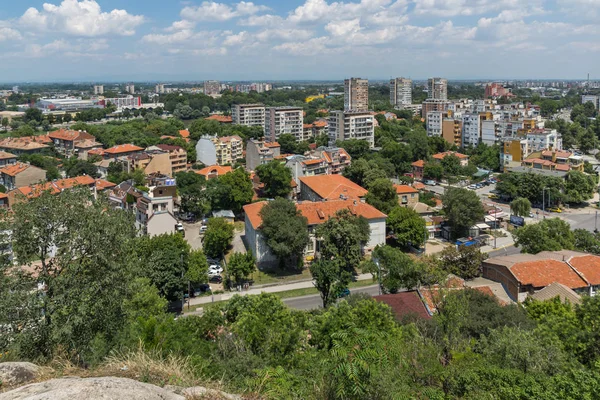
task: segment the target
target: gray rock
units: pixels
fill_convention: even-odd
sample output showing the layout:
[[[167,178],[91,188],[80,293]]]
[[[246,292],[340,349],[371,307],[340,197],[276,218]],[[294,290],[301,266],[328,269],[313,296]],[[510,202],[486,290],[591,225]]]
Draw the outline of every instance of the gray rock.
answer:
[[[213,389],[211,389],[199,386],[184,389],[182,393],[188,399],[196,400],[197,399],[213,399],[236,400],[240,400],[243,398],[238,395],[234,395],[223,392]]]
[[[0,364],[0,387],[11,387],[16,385],[20,385],[35,380],[39,371],[39,367],[37,365],[27,362],[5,362]]]
[[[112,377],[101,377],[99,378],[76,378],[56,379],[27,385],[5,393],[0,394],[0,400],[71,400],[76,399],[99,400],[186,400],[181,396],[173,393],[154,385],[139,382],[131,379]]]

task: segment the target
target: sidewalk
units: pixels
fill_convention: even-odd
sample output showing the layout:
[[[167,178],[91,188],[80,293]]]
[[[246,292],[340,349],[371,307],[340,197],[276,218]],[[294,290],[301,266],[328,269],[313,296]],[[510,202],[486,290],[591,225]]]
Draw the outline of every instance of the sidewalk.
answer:
[[[503,233],[507,235],[506,237],[497,237],[495,241],[496,246],[494,248],[494,238],[490,238],[490,244],[481,247],[481,251],[487,253],[508,247],[514,245],[514,240],[511,233],[504,229],[500,229]]]
[[[313,281],[304,281],[295,283],[282,285],[270,286],[249,289],[249,290],[238,292],[229,292],[217,295],[199,297],[190,299],[190,305],[207,304],[213,302],[213,297],[215,302],[229,300],[235,295],[257,295],[263,293],[272,293],[288,291],[298,289],[310,288],[314,287]],[[361,274],[356,277],[359,281],[372,279],[374,277],[370,274]]]

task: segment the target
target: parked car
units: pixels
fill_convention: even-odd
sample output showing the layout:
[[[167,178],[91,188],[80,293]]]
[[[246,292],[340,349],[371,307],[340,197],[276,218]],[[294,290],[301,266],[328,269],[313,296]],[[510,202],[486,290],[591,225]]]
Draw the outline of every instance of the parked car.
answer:
[[[347,288],[346,288],[340,292],[337,296],[338,298],[342,298],[346,297],[350,295],[350,290]]]
[[[199,234],[201,235],[205,234],[207,230],[207,226],[206,225],[202,225],[204,226],[201,226],[199,230]]]
[[[185,235],[185,230],[182,224],[181,223],[177,223],[175,226],[176,232],[182,234],[184,237]]]
[[[195,215],[191,213],[180,213],[179,215],[179,219],[183,221],[188,222],[192,221],[195,219]]]
[[[547,208],[547,210],[553,212],[558,213],[562,213],[562,210],[558,207],[551,207]]]
[[[223,268],[219,265],[213,264],[214,265],[210,265],[208,270],[210,275],[211,273],[215,274],[220,274],[223,272]]]
[[[220,275],[212,275],[214,276],[209,276],[209,282],[212,283],[220,283],[224,280],[223,279]]]
[[[490,193],[492,194],[488,194],[488,198],[491,199],[499,199],[499,196],[496,194]]]
[[[436,186],[436,182],[433,180],[427,180],[423,183],[425,183],[425,185],[434,186]]]

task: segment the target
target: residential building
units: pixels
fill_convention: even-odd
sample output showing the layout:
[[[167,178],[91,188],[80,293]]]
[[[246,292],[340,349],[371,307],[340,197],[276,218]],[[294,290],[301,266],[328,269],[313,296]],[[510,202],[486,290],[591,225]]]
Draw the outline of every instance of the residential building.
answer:
[[[163,234],[172,234],[176,232],[176,226],[178,222],[173,213],[173,197],[168,195],[160,195],[151,187],[148,193],[144,193],[137,199],[136,208],[136,226],[142,235],[147,235],[151,237]]]
[[[21,162],[18,162],[14,164],[4,166],[0,171],[0,183],[9,191],[26,186],[37,184],[46,181],[46,170]]]
[[[447,115],[447,112],[437,111],[429,111],[426,116],[426,125],[427,135],[431,137],[438,136],[442,136],[442,132],[444,116]]]
[[[345,199],[361,200],[365,197],[368,191],[339,174],[337,175],[306,176],[300,178],[300,191],[299,200],[317,201]]]
[[[462,147],[466,147],[471,146],[475,147],[480,143],[481,137],[481,118],[480,114],[476,113],[465,113],[462,117]]]
[[[133,84],[127,84],[125,87],[125,92],[133,95],[135,92],[135,85]]]
[[[500,142],[501,137],[497,122],[493,120],[489,119],[481,120],[481,142],[489,146],[493,146],[495,144]]]
[[[553,171],[562,171],[567,172],[573,169],[578,171],[583,172],[584,166],[583,158],[580,156],[576,156],[572,153],[568,151],[554,150],[544,150],[544,151],[532,153],[520,163],[523,167]]]
[[[87,187],[95,198],[99,190],[109,187],[111,187],[112,183],[99,179],[95,179],[87,175],[71,178],[61,179],[50,182],[29,185],[20,187],[8,192],[9,199],[9,203],[11,206],[17,202],[25,201],[25,200],[38,197],[44,192],[48,192],[52,194],[57,194],[63,191],[79,187]]]
[[[87,160],[89,152],[93,150],[102,150],[102,144],[94,140],[96,139],[86,139],[76,143],[74,146],[75,148],[75,154],[77,154],[78,158],[83,160]]]
[[[195,149],[196,149],[196,161],[205,165],[217,165],[216,148],[215,143],[213,143],[214,137],[202,137],[197,141]]]
[[[385,245],[386,227],[385,223],[387,216],[368,204],[353,200],[338,200],[319,202],[302,201],[296,204],[297,209],[307,219],[309,236],[310,240],[303,254],[307,258],[311,258],[320,251],[320,243],[316,235],[316,228],[341,210],[349,210],[353,215],[365,217],[368,222],[370,230],[369,242],[364,246],[363,251],[373,250],[378,245]],[[277,259],[270,250],[260,230],[262,222],[260,212],[267,202],[263,201],[244,206],[245,220],[245,238],[249,248],[255,257],[259,266],[276,263]]]
[[[326,175],[328,172],[328,162],[323,158],[310,158],[300,155],[295,155],[288,158],[285,165],[292,171],[292,179],[297,183],[295,184],[300,185],[300,178],[307,176]]]
[[[408,106],[412,104],[412,80],[401,77],[390,80],[390,103],[396,108],[403,108],[404,106]]]
[[[509,167],[513,167],[520,166],[522,162],[527,156],[530,153],[528,147],[528,143],[526,139],[512,138],[504,138],[502,145],[502,149],[500,153],[500,164],[502,169]]]
[[[407,291],[398,293],[373,296],[373,300],[383,303],[389,306],[397,320],[404,321],[407,317],[411,320],[418,319],[430,319],[432,318],[421,297],[418,291]]]
[[[505,88],[501,84],[497,83],[487,83],[485,89],[484,98],[486,99],[504,97],[514,97],[510,90]]]
[[[233,171],[231,166],[226,166],[212,165],[199,170],[194,170],[195,173],[204,176],[206,180],[217,178],[221,176],[232,172]]]
[[[100,95],[104,94],[104,86],[102,85],[94,85],[94,95]]]
[[[0,151],[0,167],[3,167],[8,165],[15,164],[17,161],[17,156],[11,153]]]
[[[326,119],[319,119],[310,124],[303,124],[303,136],[305,141],[312,137],[316,138],[324,134],[328,136],[328,123]]]
[[[164,174],[172,177],[173,175],[171,161],[168,153],[159,150],[155,151],[147,151],[139,153],[130,154],[126,156],[119,157],[118,160],[124,163],[128,172],[132,172],[136,170],[142,170],[145,175],[148,175],[154,173]]]
[[[353,139],[364,140],[368,142],[370,147],[374,148],[374,122],[375,118],[369,112],[354,112],[332,111],[329,117],[328,124],[329,142],[330,146],[334,146],[337,141],[341,141]]]
[[[344,80],[344,111],[357,111],[364,112],[369,109],[368,96],[368,80],[359,78],[350,78]]]
[[[269,163],[271,161],[280,156],[280,145],[276,142],[267,142],[254,139],[250,139],[247,143],[246,148],[246,169],[249,171],[254,171],[257,166]]]
[[[532,295],[555,283],[563,285],[579,294],[594,296],[600,287],[600,256],[566,250],[552,252],[546,251],[534,255],[530,254],[520,254],[490,258],[483,262],[483,277],[502,283],[512,300],[520,302],[525,300],[528,295]]]
[[[8,137],[4,139],[0,140],[0,151],[8,152],[16,155],[40,153],[42,151],[50,148],[49,144],[53,141],[45,135],[40,136],[22,137],[16,138]]]
[[[94,154],[98,153],[106,159],[114,159],[118,157],[122,157],[134,154],[143,152],[145,150],[141,147],[130,144],[123,144],[121,145],[117,145],[105,150],[97,151],[91,151],[87,154]]]
[[[265,106],[262,104],[237,104],[232,107],[232,119],[233,123],[246,126],[254,126],[265,127]]]
[[[440,161],[449,156],[456,156],[460,161],[460,165],[464,167],[468,165],[469,161],[469,156],[458,152],[451,151],[447,151],[445,152],[439,153],[432,155],[432,159],[439,162]]]
[[[600,108],[600,96],[594,95],[585,94],[581,96],[581,102],[582,104],[586,104],[587,102],[591,102],[594,106],[595,110]]]
[[[406,185],[394,185],[398,197],[398,201],[401,206],[408,207],[414,207],[419,201],[419,191],[413,187]]]
[[[447,92],[447,80],[443,78],[436,77],[434,78],[428,78],[428,98],[433,99],[446,101],[448,99]]]
[[[215,148],[216,164],[221,165],[232,165],[239,159],[243,158],[243,140],[239,136],[235,135],[234,136],[216,137],[212,139],[212,143],[214,144]]]
[[[446,142],[450,144],[458,147],[462,147],[462,132],[463,128],[462,121],[462,116],[451,117],[449,116],[442,119],[442,136]]]
[[[160,94],[164,94],[165,92],[165,85],[163,84],[157,84],[155,87],[155,93]]]
[[[265,138],[275,142],[281,134],[291,134],[299,141],[305,141],[303,127],[303,116],[304,110],[300,107],[270,107],[266,109],[265,116]]]
[[[414,179],[417,180],[423,180],[424,174],[424,168],[425,164],[424,160],[417,160],[411,164],[412,168],[412,174]]]
[[[545,149],[552,150],[562,150],[562,140],[561,136],[556,129],[536,129],[531,132],[526,134],[525,138],[527,141],[527,146],[530,152],[541,151]]]
[[[149,149],[157,148],[158,149],[169,154],[169,156],[171,163],[172,176],[180,172],[185,172],[187,169],[187,154],[186,150],[179,146],[164,144],[160,144],[150,147]]]
[[[204,119],[207,120],[213,120],[218,122],[222,124],[229,124],[233,122],[233,121],[231,116],[220,115],[218,114],[214,114]]]
[[[421,106],[421,114],[422,118],[426,118],[429,112],[435,111],[440,112],[444,112],[448,110],[449,104],[446,100],[434,99],[426,99]]]
[[[318,157],[325,159],[328,165],[328,169],[327,174],[341,174],[345,168],[351,164],[351,156],[343,148],[333,147],[319,147],[315,151],[311,152]]]
[[[215,96],[220,94],[221,92],[221,85],[219,81],[213,80],[207,80],[209,81],[204,81],[204,94],[208,96]]]
[[[95,141],[95,137],[85,131],[80,131],[60,129],[56,131],[49,132],[47,136],[53,141],[55,151],[68,158],[75,156],[78,156],[79,148],[77,145],[82,144],[85,151],[95,148],[101,148],[102,144]]]

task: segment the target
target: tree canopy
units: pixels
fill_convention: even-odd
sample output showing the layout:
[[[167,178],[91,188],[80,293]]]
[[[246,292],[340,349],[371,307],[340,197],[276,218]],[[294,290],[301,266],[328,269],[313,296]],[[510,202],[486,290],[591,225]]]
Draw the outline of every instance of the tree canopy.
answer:
[[[467,189],[448,187],[442,197],[443,207],[443,211],[447,218],[452,230],[452,235],[456,238],[464,235],[473,224],[484,218],[484,210],[481,202],[476,193]]]

